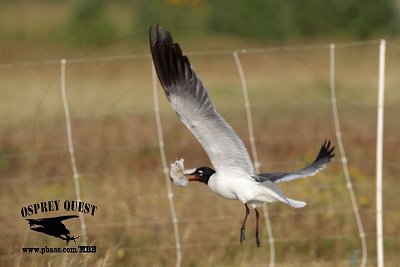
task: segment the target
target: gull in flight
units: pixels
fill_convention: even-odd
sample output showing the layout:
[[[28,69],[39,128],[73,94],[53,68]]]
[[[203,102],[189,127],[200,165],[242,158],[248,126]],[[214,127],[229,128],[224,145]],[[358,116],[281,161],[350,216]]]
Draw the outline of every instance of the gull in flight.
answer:
[[[316,158],[311,164],[296,172],[279,172],[256,174],[248,152],[243,142],[231,127],[217,111],[200,79],[192,68],[188,59],[182,52],[179,44],[174,42],[170,33],[158,26],[150,28],[150,47],[155,69],[168,100],[182,122],[198,140],[206,152],[214,168],[206,167],[199,167],[183,173],[190,176],[189,181],[197,181],[206,184],[211,191],[224,198],[241,201],[244,205],[246,211],[240,231],[240,244],[245,240],[245,230],[247,218],[250,212],[248,205],[255,209],[256,219],[256,238],[257,248],[262,244],[259,235],[259,214],[257,207],[267,203],[280,201],[296,208],[304,207],[307,203],[286,197],[275,184],[281,182],[286,182],[305,177],[312,176],[326,167],[328,163],[332,161],[334,148],[328,140],[324,142]]]

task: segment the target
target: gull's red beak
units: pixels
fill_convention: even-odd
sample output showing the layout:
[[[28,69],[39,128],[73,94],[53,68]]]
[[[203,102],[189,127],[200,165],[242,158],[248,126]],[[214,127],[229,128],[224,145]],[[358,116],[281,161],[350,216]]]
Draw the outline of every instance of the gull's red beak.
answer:
[[[184,175],[187,176],[188,176],[188,180],[191,181],[195,181],[199,180],[199,176],[197,175],[196,174],[196,169],[194,169],[190,170],[184,171]]]
[[[200,177],[196,175],[192,175],[187,179],[190,181],[197,181],[199,178]]]

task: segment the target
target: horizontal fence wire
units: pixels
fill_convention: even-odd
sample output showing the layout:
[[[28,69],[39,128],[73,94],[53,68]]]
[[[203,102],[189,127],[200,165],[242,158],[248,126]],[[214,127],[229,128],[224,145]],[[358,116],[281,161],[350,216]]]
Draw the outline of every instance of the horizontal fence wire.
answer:
[[[5,159],[9,160],[36,156],[55,155],[62,155],[70,152],[68,149],[45,149],[36,151],[30,150],[15,152],[8,152],[6,151],[0,155],[0,159]],[[107,146],[107,151],[131,151],[135,149],[150,148],[158,149],[158,143],[150,143],[146,144],[142,144],[134,145],[130,144],[115,146]],[[281,134],[278,136],[273,135],[263,134],[263,136],[256,138],[260,141],[271,141],[272,137],[275,140],[280,140],[297,139],[300,137],[295,134]],[[104,151],[104,148],[89,148],[79,147],[73,150],[77,152],[92,153]],[[282,161],[273,160],[273,159],[268,162],[268,164],[275,164],[284,163],[288,165],[291,165],[295,163],[299,163],[304,161],[293,159]],[[395,159],[385,159],[385,164],[390,165],[396,166],[400,166],[400,162]],[[395,135],[391,136],[385,135],[385,142],[397,142],[399,137]],[[370,139],[375,139],[377,135],[373,134],[364,133],[361,138]],[[342,136],[346,136],[348,138],[360,138],[360,135],[353,134],[349,132],[344,135],[342,131]],[[313,141],[316,137],[309,136],[305,136],[301,139],[309,141]],[[170,147],[180,147],[180,144],[169,144]],[[375,162],[376,158],[364,159],[369,161],[372,160]],[[351,159],[355,162],[360,161],[357,159]],[[0,179],[1,184],[2,179]]]
[[[245,48],[211,50],[193,51],[186,53],[189,56],[225,55],[231,55],[235,52],[239,54],[266,53],[275,53],[288,51],[317,50],[330,49],[330,43],[328,44],[312,45],[287,46],[252,48]],[[99,62],[107,62],[118,61],[133,60],[151,57],[150,53],[143,53],[139,54],[131,54],[111,56],[91,57],[73,58],[65,59],[67,64],[77,64]],[[0,63],[0,69],[33,67],[51,65],[58,65],[61,59],[53,59],[55,60],[32,61],[8,63]],[[381,41],[378,39],[373,39],[373,40],[339,43],[336,44],[336,48],[346,48],[360,46],[377,45]],[[388,43],[389,46],[400,50],[400,47],[394,43]]]
[[[59,175],[57,176],[36,176],[30,177],[12,178],[0,180],[0,185],[5,186],[10,186],[20,187],[21,183],[26,183],[32,180],[36,182],[29,186],[32,188],[39,187],[46,183],[49,183],[57,181],[61,181],[70,176],[66,175]],[[347,186],[340,182],[328,182],[330,183],[313,184],[306,187],[297,187],[303,190],[307,189],[307,191],[318,190],[327,190],[343,188],[347,188]],[[155,194],[139,194],[134,196],[135,199],[144,198],[162,198],[162,196]],[[90,174],[86,173],[82,175],[85,179],[90,180],[95,180],[99,175],[99,173],[94,173]],[[141,177],[156,176],[160,173],[144,173],[140,172],[135,174],[137,177]],[[198,192],[196,193],[190,193],[190,196],[209,196],[209,193],[202,193]],[[367,185],[360,185],[356,187],[360,190],[369,188]],[[183,192],[177,192],[173,195],[180,196],[185,195],[189,193]]]
[[[21,159],[36,156],[57,155],[61,155],[69,153],[68,149],[48,149],[50,150],[29,151],[13,152],[9,153],[5,152],[4,154],[0,155],[0,159],[6,160]],[[107,152],[114,151],[132,151],[139,148],[158,148],[158,144],[152,143],[153,144],[145,145],[141,144],[137,146],[128,144],[125,146],[117,146],[107,147]],[[257,138],[260,141],[283,140],[298,139],[298,135],[288,135],[276,136],[264,135],[263,137]],[[295,163],[299,163],[304,162],[301,160],[292,159],[283,161],[276,160],[272,160],[268,162],[269,165],[274,164],[284,163],[287,165],[291,165]],[[104,148],[75,148],[76,152],[92,153],[104,151]],[[400,166],[400,162],[395,159],[385,159],[385,164],[396,166]],[[388,142],[397,142],[397,136],[385,136],[385,140]],[[374,135],[363,135],[362,138],[371,139],[377,137]],[[347,138],[360,137],[359,135],[347,134],[346,135]],[[315,139],[314,137],[309,137],[305,136],[303,140],[311,141]],[[177,144],[171,144],[170,147],[181,147]],[[375,161],[375,158],[365,159],[367,160],[371,160]],[[359,160],[354,158],[352,161],[356,162]],[[0,178],[0,182],[2,181]]]

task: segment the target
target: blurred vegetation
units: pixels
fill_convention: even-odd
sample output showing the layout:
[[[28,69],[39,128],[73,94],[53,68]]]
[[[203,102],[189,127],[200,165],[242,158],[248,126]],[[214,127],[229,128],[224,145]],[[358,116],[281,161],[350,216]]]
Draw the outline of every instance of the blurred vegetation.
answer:
[[[211,15],[209,23],[211,28],[216,28],[223,29],[230,32],[236,32],[264,39],[280,40],[305,37],[325,37],[334,35],[345,35],[360,38],[365,38],[369,37],[375,33],[385,31],[387,32],[395,30],[394,17],[394,0],[388,0],[379,1],[369,0],[340,0],[328,1],[310,0],[306,1],[298,0],[287,1],[271,0],[254,0],[251,5],[246,4],[241,0],[232,1],[228,8],[225,1],[221,0],[212,1]]]
[[[73,8],[68,22],[69,26],[69,34],[72,42],[78,44],[102,44],[115,38],[117,34],[116,27],[112,24],[111,20],[107,18],[105,11],[106,11],[106,5],[104,0],[87,0],[78,2],[77,5]]]
[[[59,0],[55,1],[44,0],[27,2],[17,1],[0,1],[0,37],[4,41],[10,40],[19,42],[23,41],[50,42],[79,45],[98,45],[112,41],[121,36],[130,36],[142,38],[146,38],[148,26],[159,24],[180,34],[178,29],[189,29],[206,34],[226,32],[232,35],[245,36],[259,40],[284,41],[306,38],[333,38],[362,39],[384,34],[397,34],[399,30],[399,9],[396,0],[340,0],[326,1],[310,0],[306,1],[296,0],[285,1],[271,0],[252,0],[251,4],[244,0],[227,1],[223,0],[157,0],[115,1],[93,0],[73,1]]]
[[[146,29],[151,25],[161,25],[165,28],[207,28],[210,17],[211,4],[207,1],[197,0],[156,0],[152,1],[141,1],[141,3],[138,7],[135,23],[137,27],[142,27]],[[146,33],[146,39],[147,37],[147,31]]]
[[[154,1],[143,1],[138,11],[138,24],[150,25],[156,23],[169,27],[173,26],[188,27],[204,27],[214,31],[224,31],[234,34],[245,35],[257,39],[280,40],[308,37],[324,37],[341,35],[358,38],[367,38],[378,32],[393,33],[397,31],[399,25],[395,23],[395,1],[391,0],[376,1],[372,0],[340,0],[328,1],[310,0],[306,1],[298,0],[285,1],[273,0],[255,0],[251,1],[237,0],[232,1],[218,0],[209,1],[203,0],[158,0]]]

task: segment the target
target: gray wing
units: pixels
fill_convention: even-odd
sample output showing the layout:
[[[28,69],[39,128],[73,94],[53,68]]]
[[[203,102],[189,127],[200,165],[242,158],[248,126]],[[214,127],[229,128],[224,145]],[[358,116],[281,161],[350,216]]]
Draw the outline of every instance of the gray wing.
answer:
[[[321,147],[319,152],[316,158],[313,163],[302,169],[296,172],[281,172],[258,174],[255,179],[260,182],[271,181],[275,183],[292,181],[293,180],[306,177],[313,176],[320,171],[326,167],[329,162],[331,162],[334,156],[333,152],[335,147],[330,148],[331,142],[326,140]]]
[[[179,44],[173,42],[171,34],[167,31],[158,26],[155,28],[150,28],[150,44],[151,52],[155,68],[160,82],[169,101],[181,120],[197,139],[200,143],[207,153],[215,169],[218,170],[229,168],[236,168],[254,176],[254,168],[248,153],[242,141],[230,126],[216,110],[206,90],[201,81],[191,67],[188,58],[182,54]]]

